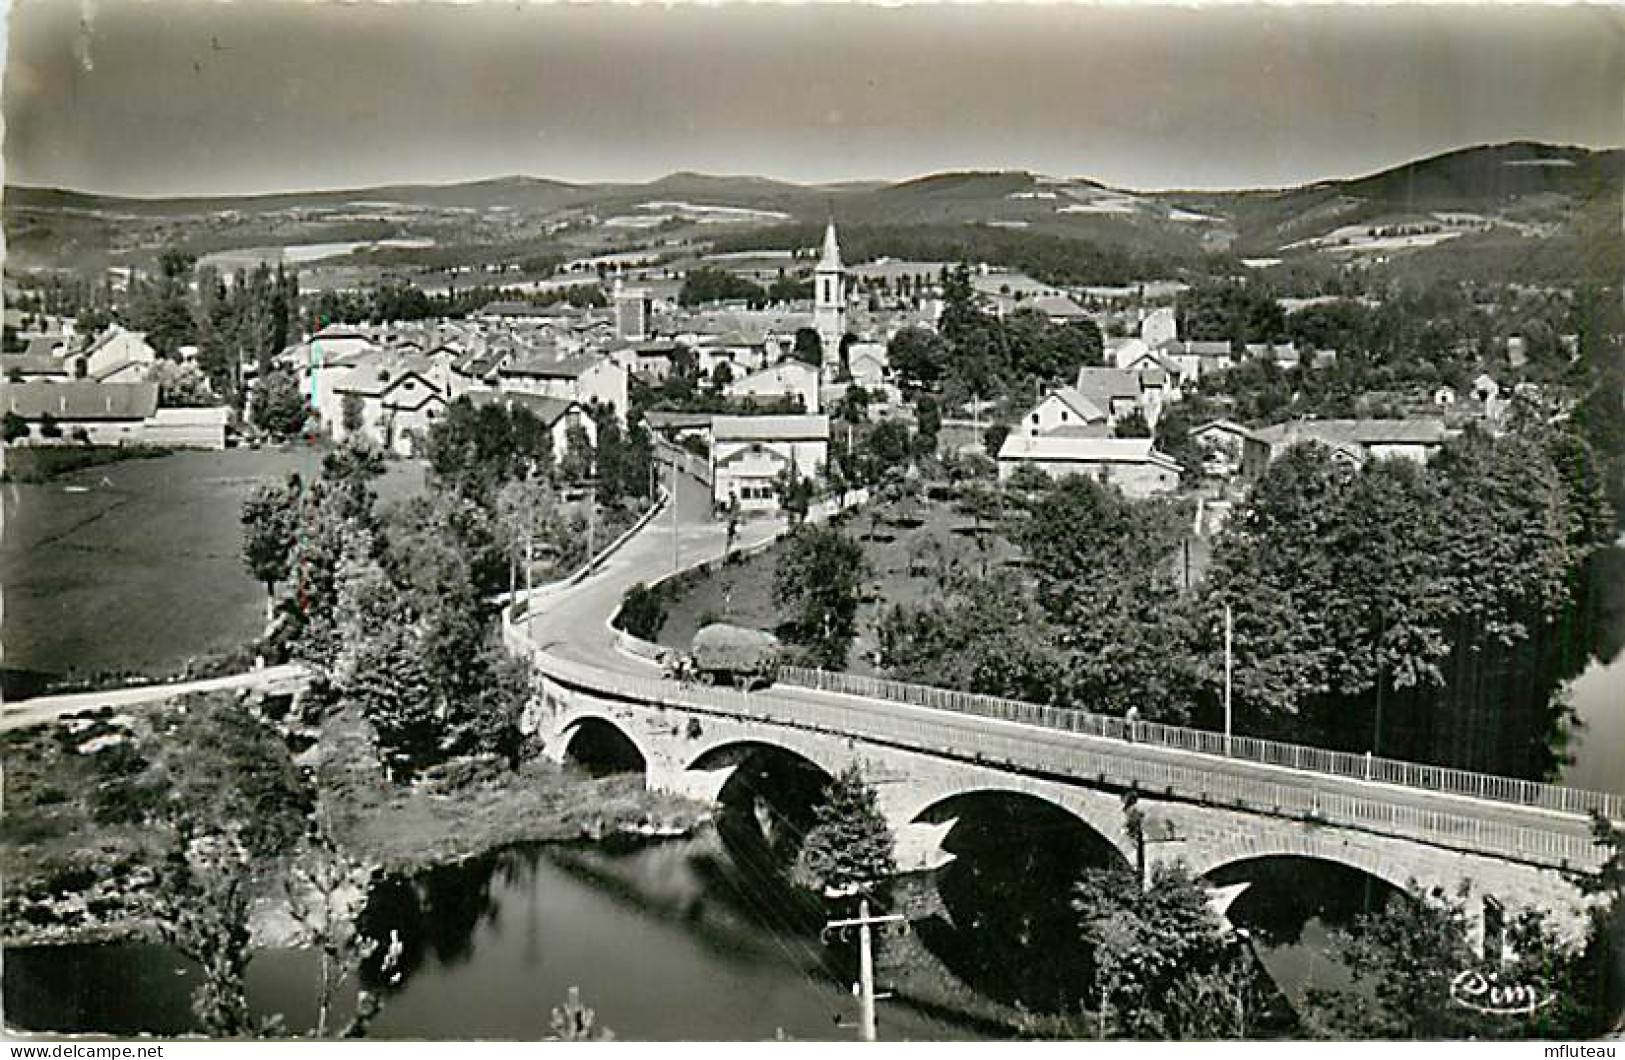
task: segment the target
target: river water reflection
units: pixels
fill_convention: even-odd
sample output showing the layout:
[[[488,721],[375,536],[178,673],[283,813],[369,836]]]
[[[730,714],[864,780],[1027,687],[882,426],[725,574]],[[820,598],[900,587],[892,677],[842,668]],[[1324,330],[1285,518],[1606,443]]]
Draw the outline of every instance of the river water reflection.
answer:
[[[389,1003],[369,1036],[396,1038],[537,1038],[549,1034],[548,1013],[576,985],[599,1021],[625,1040],[757,1040],[784,1034],[797,1039],[850,1039],[855,1002],[828,969],[829,955],[817,936],[765,901],[762,886],[741,875],[712,832],[699,837],[626,851],[553,847],[518,848],[382,888],[373,902],[372,931],[399,930],[407,955],[400,983],[385,988]],[[25,1029],[180,1032],[189,1027],[188,1000],[197,973],[163,946],[116,945],[18,949],[5,954],[5,1008],[9,1024]],[[305,953],[269,952],[255,957],[250,970],[251,1003],[257,1015],[283,1014],[292,1029],[312,1023],[313,962]],[[890,1039],[958,1040],[977,1037],[976,1031],[891,1003],[882,1011],[881,1036]]]

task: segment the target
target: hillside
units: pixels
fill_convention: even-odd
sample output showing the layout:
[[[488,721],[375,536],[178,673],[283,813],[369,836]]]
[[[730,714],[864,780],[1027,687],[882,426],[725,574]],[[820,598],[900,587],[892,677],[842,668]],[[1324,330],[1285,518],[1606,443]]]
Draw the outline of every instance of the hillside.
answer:
[[[743,233],[822,223],[828,216],[852,226],[946,229],[973,226],[1091,242],[1157,258],[1193,259],[1227,251],[1243,258],[1307,260],[1494,274],[1532,262],[1538,272],[1600,274],[1615,266],[1625,151],[1516,143],[1462,149],[1361,177],[1281,190],[1134,192],[1082,178],[1055,177],[1018,170],[937,173],[905,181],[802,185],[756,177],[679,172],[647,183],[578,184],[521,176],[445,185],[402,185],[236,197],[134,199],[49,188],[7,187],[3,215],[15,265],[89,267],[141,259],[165,243],[179,241],[201,253],[392,239],[391,259],[402,265],[452,262],[462,254],[489,261],[495,248],[552,246],[563,256],[673,240],[739,244]]]

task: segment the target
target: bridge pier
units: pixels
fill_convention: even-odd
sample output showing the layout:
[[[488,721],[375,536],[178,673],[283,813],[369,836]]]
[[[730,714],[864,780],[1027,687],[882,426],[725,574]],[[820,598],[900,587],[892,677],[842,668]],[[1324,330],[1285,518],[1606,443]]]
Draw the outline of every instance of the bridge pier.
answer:
[[[647,778],[648,789],[682,796],[708,804],[716,803],[724,786],[738,769],[738,764],[729,764],[710,769],[686,769],[679,763],[650,762]]]
[[[899,873],[934,871],[954,860],[955,855],[945,850],[942,844],[958,821],[955,817],[940,823],[902,821],[894,820],[889,821],[895,837],[895,859]]]

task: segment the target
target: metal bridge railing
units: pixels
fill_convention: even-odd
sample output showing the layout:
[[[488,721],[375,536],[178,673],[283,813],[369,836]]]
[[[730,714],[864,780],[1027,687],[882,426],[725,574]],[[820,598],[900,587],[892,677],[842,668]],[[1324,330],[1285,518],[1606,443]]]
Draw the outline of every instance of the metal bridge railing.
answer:
[[[838,701],[815,704],[778,698],[770,691],[747,694],[730,689],[684,685],[667,680],[618,674],[537,651],[532,655],[541,671],[554,681],[602,695],[883,743],[982,763],[1185,798],[1239,810],[1289,816],[1326,825],[1351,827],[1469,852],[1582,871],[1595,871],[1603,855],[1578,819],[1567,827],[1539,828],[1337,791],[1325,791],[1302,781],[1284,783],[1237,776],[1189,764],[1112,752],[1067,736],[1102,734],[1037,720],[1055,732],[977,731],[972,747],[951,725]],[[1032,723],[1054,709],[1017,703],[1023,716],[1004,719]],[[515,648],[524,646],[523,633],[511,626],[508,631]]]
[[[1617,795],[1442,767],[1249,737],[1226,737],[1220,732],[1138,721],[1133,735],[1137,742],[1176,750],[1292,768],[1313,773],[1364,780],[1579,815],[1599,812],[1614,820],[1625,820],[1625,797]],[[883,679],[798,667],[782,667],[780,681],[812,689],[905,703],[928,708],[1027,724],[1091,736],[1126,739],[1130,723],[1121,717]]]

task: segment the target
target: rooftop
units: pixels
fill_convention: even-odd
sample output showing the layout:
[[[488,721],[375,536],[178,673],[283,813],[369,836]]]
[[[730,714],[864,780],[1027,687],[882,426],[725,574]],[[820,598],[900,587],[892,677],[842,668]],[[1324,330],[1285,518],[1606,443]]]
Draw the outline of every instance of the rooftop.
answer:
[[[829,436],[829,418],[824,415],[787,415],[741,416],[718,415],[713,418],[713,437],[719,441],[827,441]]]
[[[60,382],[48,381],[9,383],[3,387],[5,408],[29,420],[40,420],[46,414],[63,421],[102,421],[147,419],[157,410],[157,383],[101,383],[85,380]]]
[[[1035,436],[1011,433],[1006,439],[999,452],[999,460],[1032,460],[1092,463],[1153,464],[1177,471],[1181,467],[1175,460],[1153,449],[1153,440],[1148,438],[1104,438],[1055,433]]]

